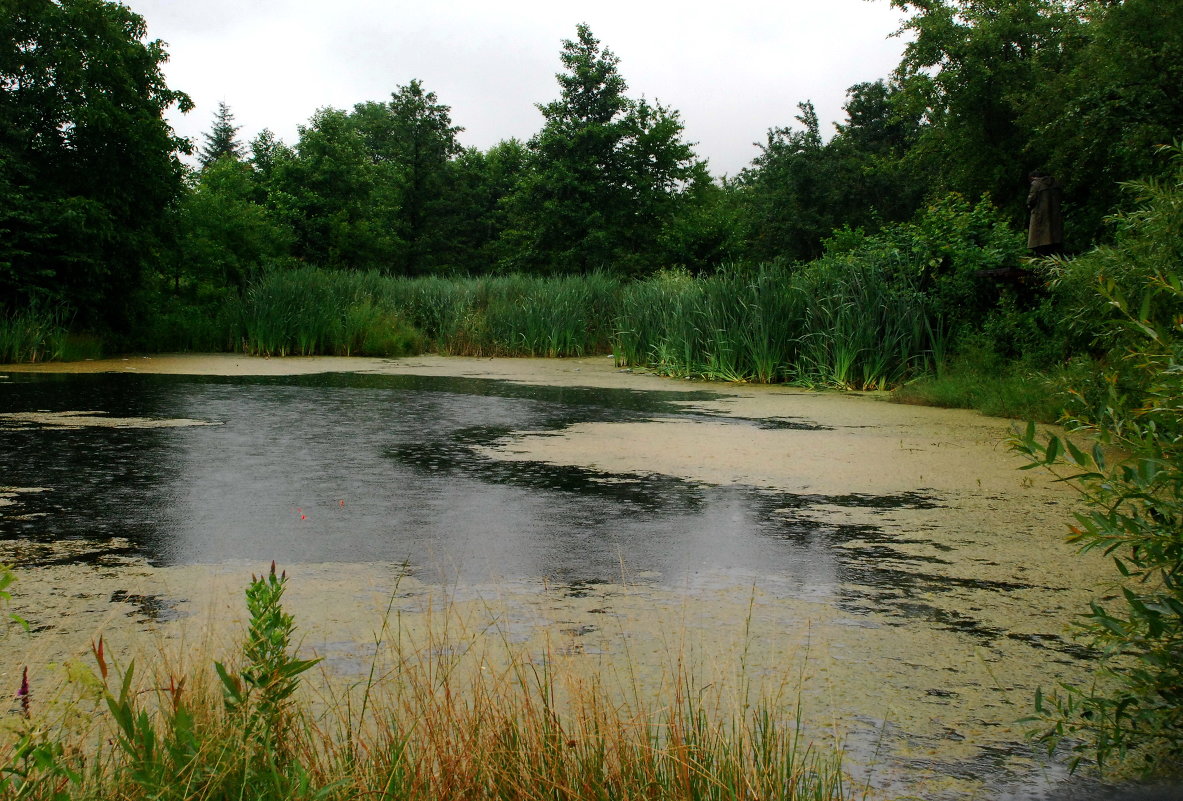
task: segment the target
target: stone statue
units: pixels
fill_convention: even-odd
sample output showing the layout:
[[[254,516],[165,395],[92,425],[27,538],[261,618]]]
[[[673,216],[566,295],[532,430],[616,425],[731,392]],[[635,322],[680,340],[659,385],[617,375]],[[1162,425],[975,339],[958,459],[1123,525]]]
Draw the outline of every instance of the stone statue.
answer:
[[[1058,253],[1062,250],[1063,240],[1063,223],[1060,207],[1060,187],[1053,177],[1044,172],[1036,170],[1029,175],[1031,187],[1027,200],[1030,215],[1027,247],[1033,250],[1036,256],[1046,256]]]

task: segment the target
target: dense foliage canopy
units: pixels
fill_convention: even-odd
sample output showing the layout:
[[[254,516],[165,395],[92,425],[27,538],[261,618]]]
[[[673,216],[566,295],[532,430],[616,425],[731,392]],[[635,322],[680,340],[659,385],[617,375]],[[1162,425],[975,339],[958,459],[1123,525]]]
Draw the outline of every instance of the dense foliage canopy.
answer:
[[[5,0],[0,25],[0,154],[0,301],[11,313],[35,303],[68,304],[82,326],[102,330],[127,328],[136,291],[165,292],[182,302],[200,302],[228,289],[241,292],[260,271],[295,263],[395,275],[608,272],[635,278],[673,267],[706,274],[734,262],[814,260],[837,229],[873,233],[911,218],[950,193],[993,203],[1017,230],[1025,224],[1028,172],[1049,169],[1062,186],[1069,253],[1107,237],[1103,219],[1121,204],[1118,183],[1162,173],[1152,149],[1183,131],[1183,9],[1168,0],[943,0],[888,0],[908,13],[906,53],[894,73],[850,87],[844,122],[826,132],[806,99],[789,125],[773,124],[751,165],[734,178],[713,179],[684,134],[679,112],[658,102],[630,97],[619,59],[582,24],[559,51],[558,97],[538,104],[543,126],[528,142],[505,141],[485,151],[462,146],[448,106],[416,79],[395,88],[388,100],[318,110],[289,146],[265,130],[247,145],[240,141],[231,108],[219,103],[198,154],[200,167],[186,174],[178,157],[191,147],[174,136],[161,116],[170,105],[190,106],[186,96],[165,86],[159,68],[166,56],[160,42],[145,42],[145,21],[110,0]],[[1017,268],[1017,255],[1011,254],[986,268]]]
[[[168,242],[165,211],[181,196],[183,170],[177,154],[188,149],[161,117],[174,104],[185,110],[192,105],[186,95],[168,88],[159,69],[166,56],[160,42],[144,42],[145,22],[123,6],[101,0],[5,0],[0,7],[0,308],[20,308],[31,303],[66,304],[86,323],[118,326],[126,322],[127,303]]]

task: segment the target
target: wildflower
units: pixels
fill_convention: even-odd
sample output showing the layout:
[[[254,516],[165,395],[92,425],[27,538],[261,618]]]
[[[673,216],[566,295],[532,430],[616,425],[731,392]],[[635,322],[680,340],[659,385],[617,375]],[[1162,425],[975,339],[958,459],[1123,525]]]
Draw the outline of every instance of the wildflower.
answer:
[[[16,697],[19,701],[22,714],[25,718],[30,717],[30,691],[28,679],[28,671],[27,666],[23,668],[21,685]]]

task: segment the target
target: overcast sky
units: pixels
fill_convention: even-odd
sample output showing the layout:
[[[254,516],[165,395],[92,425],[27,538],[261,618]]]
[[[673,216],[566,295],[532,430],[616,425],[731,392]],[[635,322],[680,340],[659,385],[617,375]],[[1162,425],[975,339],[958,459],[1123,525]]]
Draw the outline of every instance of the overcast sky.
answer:
[[[171,88],[187,92],[198,106],[190,114],[170,117],[177,132],[200,141],[220,100],[229,104],[245,142],[266,126],[291,145],[315,109],[326,106],[348,109],[360,101],[386,101],[395,88],[417,78],[450,108],[463,145],[484,149],[510,136],[528,140],[543,124],[535,104],[556,99],[561,40],[575,37],[575,24],[586,21],[597,38],[620,58],[619,70],[629,85],[628,95],[657,100],[681,112],[686,134],[716,175],[736,173],[755,156],[768,128],[792,124],[798,100],[813,100],[827,136],[841,118],[846,89],[854,83],[886,77],[898,62],[905,41],[891,37],[902,17],[886,0],[738,0],[726,1],[612,0],[576,3],[563,0],[213,0],[123,0],[147,20],[149,37],[167,41],[170,61],[163,67]]]

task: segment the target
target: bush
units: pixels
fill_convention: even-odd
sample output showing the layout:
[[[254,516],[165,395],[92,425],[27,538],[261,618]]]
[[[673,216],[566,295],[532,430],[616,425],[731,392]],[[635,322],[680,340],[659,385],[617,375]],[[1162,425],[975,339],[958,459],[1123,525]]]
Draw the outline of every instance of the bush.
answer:
[[[1112,348],[1105,382],[1111,389],[1106,402],[1098,399],[1081,410],[1080,424],[1133,455],[1119,464],[1109,464],[1100,444],[1087,453],[1060,436],[1037,443],[1033,425],[1014,444],[1035,465],[1069,470],[1067,477],[1088,501],[1089,510],[1078,515],[1069,540],[1085,551],[1098,550],[1113,557],[1120,576],[1118,606],[1093,602],[1081,625],[1103,654],[1097,685],[1088,688],[1065,685],[1048,697],[1036,696],[1036,719],[1043,724],[1035,735],[1052,747],[1068,738],[1085,737],[1076,747],[1077,760],[1090,753],[1101,766],[1138,748],[1149,766],[1177,770],[1183,753],[1183,281],[1178,270],[1183,249],[1183,149],[1170,148],[1175,169],[1170,181],[1129,184],[1141,203],[1139,209],[1116,219],[1118,234],[1113,246],[1099,248],[1080,258],[1072,271],[1095,276],[1098,295],[1115,316],[1102,337]]]

